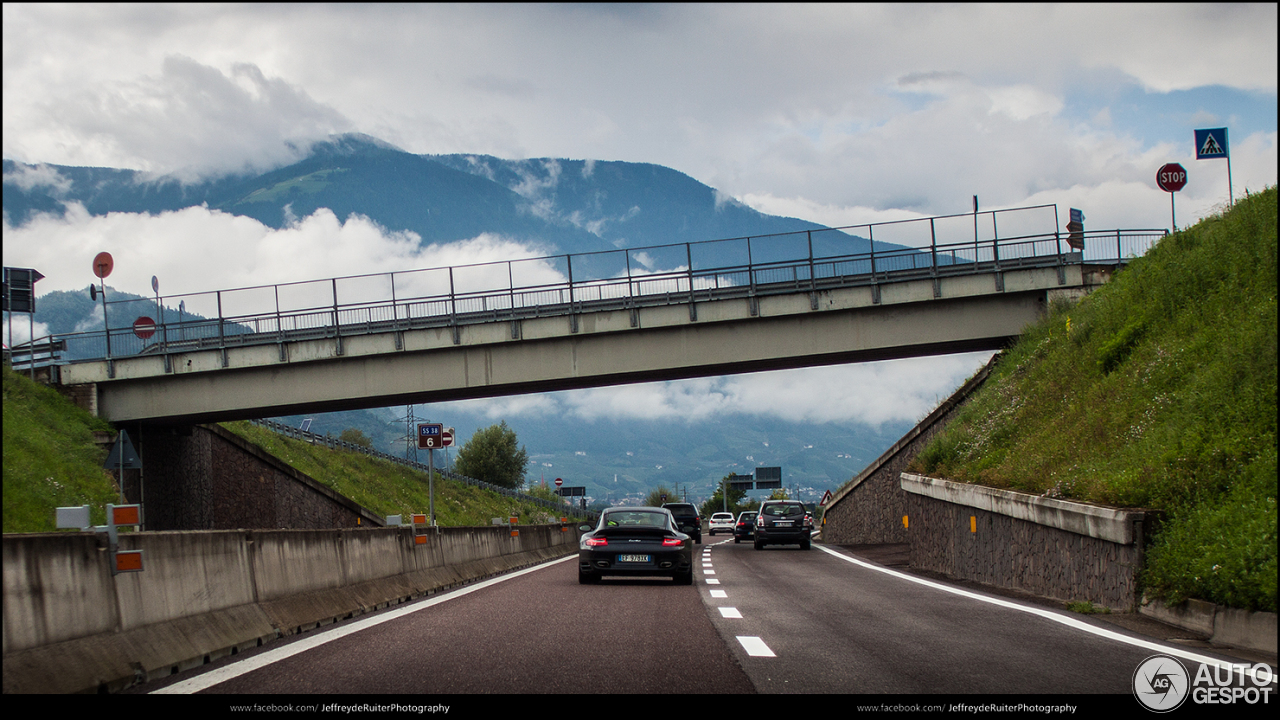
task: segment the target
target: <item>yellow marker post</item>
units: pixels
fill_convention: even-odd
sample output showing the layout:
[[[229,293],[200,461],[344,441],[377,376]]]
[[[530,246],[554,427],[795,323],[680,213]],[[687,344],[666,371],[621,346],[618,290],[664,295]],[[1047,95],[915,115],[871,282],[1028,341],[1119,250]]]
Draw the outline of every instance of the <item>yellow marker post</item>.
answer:
[[[902,522],[905,530],[909,527],[908,519],[908,516],[904,515],[902,519]]]
[[[970,516],[971,533],[976,533],[976,516]]]

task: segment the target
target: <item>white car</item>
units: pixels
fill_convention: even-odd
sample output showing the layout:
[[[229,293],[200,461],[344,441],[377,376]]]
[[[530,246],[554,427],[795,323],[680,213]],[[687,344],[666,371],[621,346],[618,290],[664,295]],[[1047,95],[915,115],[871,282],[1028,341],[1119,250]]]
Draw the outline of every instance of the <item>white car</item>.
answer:
[[[722,512],[712,514],[709,522],[708,533],[713,536],[718,532],[726,532],[730,534],[734,533],[735,519],[733,513]]]

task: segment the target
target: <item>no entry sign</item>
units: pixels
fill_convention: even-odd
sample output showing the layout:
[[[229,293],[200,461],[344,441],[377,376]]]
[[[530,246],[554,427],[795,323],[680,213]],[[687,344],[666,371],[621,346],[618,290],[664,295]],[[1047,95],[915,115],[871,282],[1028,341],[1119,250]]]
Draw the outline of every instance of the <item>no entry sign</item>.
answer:
[[[1156,180],[1159,187],[1163,190],[1171,193],[1179,191],[1184,187],[1187,181],[1187,175],[1185,170],[1180,164],[1174,163],[1169,163],[1164,165],[1158,170]]]
[[[143,340],[148,339],[154,335],[156,329],[156,325],[153,319],[145,316],[141,316],[134,321],[133,326],[133,330],[136,336]]]

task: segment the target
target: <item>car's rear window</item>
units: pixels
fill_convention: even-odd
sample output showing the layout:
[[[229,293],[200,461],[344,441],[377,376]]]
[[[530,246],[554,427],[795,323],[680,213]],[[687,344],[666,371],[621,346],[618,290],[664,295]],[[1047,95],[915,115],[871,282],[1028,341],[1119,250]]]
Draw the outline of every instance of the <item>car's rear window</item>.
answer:
[[[667,527],[666,513],[661,513],[642,511],[619,511],[605,514],[604,521],[604,527],[632,526]]]
[[[803,514],[803,507],[799,505],[769,505],[764,508],[763,513],[769,516],[786,516]]]

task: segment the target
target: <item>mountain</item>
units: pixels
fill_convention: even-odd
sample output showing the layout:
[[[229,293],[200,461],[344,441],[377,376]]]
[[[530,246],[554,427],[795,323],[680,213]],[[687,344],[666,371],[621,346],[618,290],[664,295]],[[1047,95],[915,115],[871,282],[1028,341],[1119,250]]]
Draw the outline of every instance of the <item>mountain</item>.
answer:
[[[593,502],[639,501],[657,484],[688,491],[690,498],[700,502],[714,492],[717,483],[727,474],[751,474],[756,467],[781,467],[784,485],[804,500],[816,502],[826,489],[834,490],[849,480],[910,429],[912,422],[887,423],[878,427],[846,423],[811,423],[728,416],[695,423],[621,418],[590,420],[576,418],[522,415],[504,418],[529,454],[528,483],[551,483],[561,477],[566,486],[583,486]],[[358,428],[372,439],[376,449],[403,457],[406,453],[406,407],[312,415],[311,432],[336,436],[349,427]],[[477,410],[418,406],[414,409],[416,422],[441,422],[456,429],[458,447],[466,443],[476,431],[500,422]],[[455,450],[436,454],[435,465],[444,466],[455,456]],[[300,427],[305,416],[273,418],[292,427]],[[427,463],[426,450],[420,450],[417,461]],[[768,492],[754,492],[753,498]]]
[[[391,231],[413,231],[424,245],[469,239],[486,232],[538,244],[554,255],[820,229],[818,223],[762,214],[675,170],[652,164],[562,159],[505,160],[485,155],[414,155],[364,135],[345,135],[314,145],[305,160],[262,174],[225,177],[186,184],[171,176],[153,177],[140,171],[3,162],[3,213],[10,226],[21,226],[39,212],[61,216],[67,203],[81,203],[92,216],[115,212],[156,214],[201,204],[233,214],[252,217],[277,230],[323,206],[343,219],[357,212]],[[847,235],[824,234],[821,242],[843,253],[867,251],[867,241]]]
[[[552,158],[507,160],[485,155],[415,155],[365,135],[345,135],[314,145],[304,160],[269,172],[188,182],[125,169],[32,165],[3,160],[3,211],[6,224],[19,227],[41,212],[61,217],[69,203],[79,203],[94,216],[112,212],[156,214],[202,204],[280,228],[323,207],[343,218],[358,212],[390,231],[417,232],[423,245],[459,241],[489,232],[542,247],[550,254],[588,252],[821,229],[817,223],[760,213],[675,170],[654,164]],[[529,479],[564,477],[567,484],[585,484],[600,499],[642,495],[655,484],[692,485],[692,493],[704,498],[725,473],[749,474],[754,466],[782,466],[784,483],[815,488],[817,495],[848,480],[902,434],[910,425],[874,427],[774,422],[763,431],[757,418],[730,416],[692,426],[650,421],[507,418],[532,457]],[[312,431],[337,435],[350,426],[362,430],[382,450],[402,455],[405,407],[315,416]],[[86,290],[40,295],[35,320],[56,335],[92,328],[95,308]],[[813,250],[818,256],[868,251],[867,240],[840,233],[814,233]],[[747,263],[742,243],[703,245],[693,265]],[[445,422],[455,427],[461,444],[479,429],[498,422],[478,414],[452,410]],[[807,236],[791,241],[752,242],[753,261],[768,261],[771,253],[807,252]],[[106,288],[112,299],[137,298],[138,312],[122,311],[112,318],[113,328],[154,307],[154,300]],[[660,260],[663,268],[689,263],[681,246]],[[302,418],[279,418],[298,426]]]

